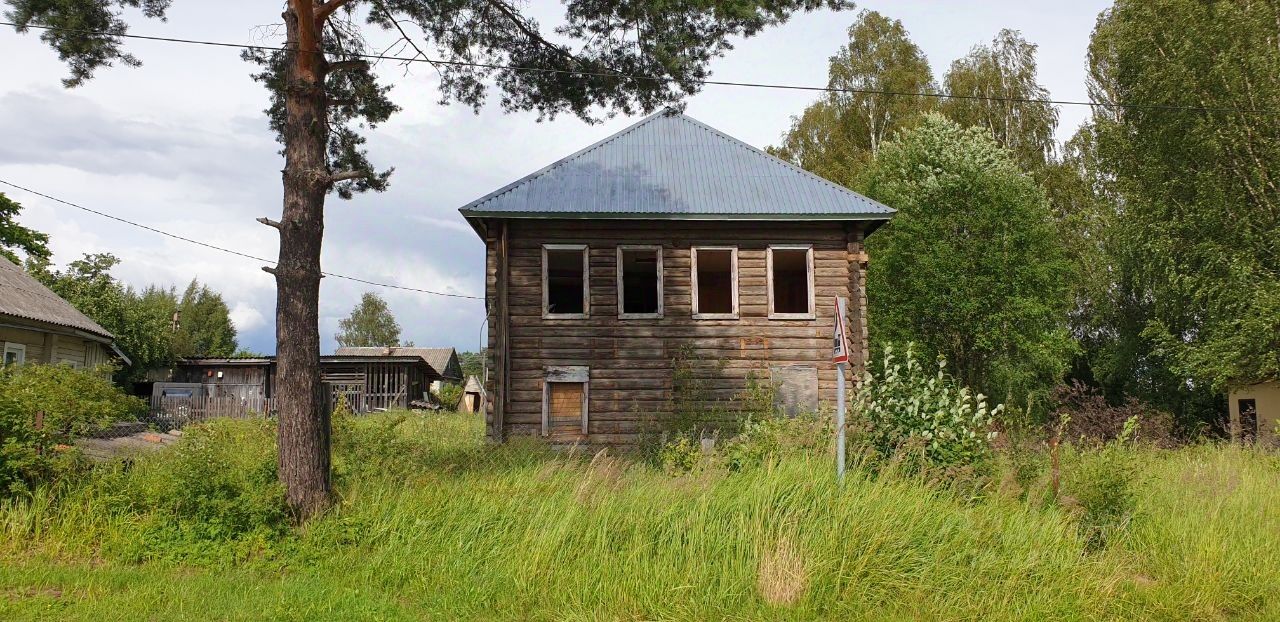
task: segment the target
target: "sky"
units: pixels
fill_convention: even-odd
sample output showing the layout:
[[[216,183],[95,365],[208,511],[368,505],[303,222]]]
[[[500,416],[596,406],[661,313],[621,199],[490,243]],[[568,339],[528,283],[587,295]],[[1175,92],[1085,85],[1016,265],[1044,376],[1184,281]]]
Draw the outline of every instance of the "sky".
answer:
[[[126,46],[144,65],[103,69],[85,86],[69,90],[60,85],[66,69],[34,33],[22,35],[0,26],[0,58],[11,59],[0,72],[0,179],[119,217],[259,257],[276,257],[276,233],[253,219],[280,216],[282,156],[265,119],[266,92],[248,77],[254,69],[232,49],[130,40]],[[568,115],[540,123],[535,114],[504,114],[495,103],[478,112],[460,104],[440,105],[431,69],[387,64],[378,69],[394,86],[390,96],[403,110],[369,135],[368,150],[374,165],[396,167],[388,192],[327,201],[322,269],[378,282],[483,297],[484,245],[457,212],[459,207],[635,122],[620,115],[592,125]],[[825,86],[828,59],[844,42],[857,10],[870,9],[901,20],[940,78],[952,61],[1005,28],[1016,29],[1038,46],[1039,80],[1055,99],[1086,100],[1086,49],[1097,15],[1110,4],[1100,1],[859,1],[856,11],[809,13],[743,41],[711,64],[712,79]],[[50,235],[55,264],[62,265],[87,253],[109,252],[123,260],[113,274],[128,284],[184,287],[194,277],[224,294],[243,347],[261,353],[274,353],[274,280],[254,261],[199,247],[76,210],[2,185],[0,191],[25,206],[19,222]],[[387,289],[326,277],[322,282],[320,306],[322,353],[334,350],[337,325],[367,290],[384,296],[402,327],[402,339],[420,345],[476,350],[483,337],[483,302]],[[815,93],[709,86],[687,101],[687,114],[759,148],[774,144]],[[280,2],[177,0],[164,22],[133,19],[132,33],[248,44],[279,45],[263,25],[279,22]],[[1066,106],[1060,109],[1059,140],[1067,140],[1089,113],[1086,107]],[[534,0],[527,8],[549,30],[563,11],[558,1]]]

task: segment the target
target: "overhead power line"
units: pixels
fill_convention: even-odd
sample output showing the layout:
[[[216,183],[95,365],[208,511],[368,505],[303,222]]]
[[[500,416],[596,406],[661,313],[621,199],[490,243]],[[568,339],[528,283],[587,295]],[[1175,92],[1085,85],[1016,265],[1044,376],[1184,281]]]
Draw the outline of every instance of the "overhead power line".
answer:
[[[1074,100],[1065,100],[924,92],[897,91],[806,85],[701,79],[692,82],[703,85],[835,93],[840,93],[996,102],[1083,106],[1095,108],[1141,109],[1175,111],[1236,113],[1241,114],[1272,115],[1280,114],[1280,109],[1258,109],[1229,107],[1191,106],[1160,104],[1127,104]],[[436,59],[421,55],[410,57],[348,52],[341,52],[343,56],[368,60],[379,60],[499,70],[565,74],[588,77],[618,78],[641,81],[674,82],[674,78],[614,72],[548,68]],[[21,25],[11,22],[0,21],[0,25],[75,33],[89,35],[260,51],[287,51],[284,46],[268,46],[100,31],[64,28],[33,24]]]
[[[1,184],[80,210],[154,233],[185,242],[221,252],[274,265],[275,261],[176,234],[87,207],[1,179]],[[352,276],[330,272],[321,272],[325,276],[380,287],[464,299],[483,300],[482,297],[446,292],[442,292],[374,281]]]

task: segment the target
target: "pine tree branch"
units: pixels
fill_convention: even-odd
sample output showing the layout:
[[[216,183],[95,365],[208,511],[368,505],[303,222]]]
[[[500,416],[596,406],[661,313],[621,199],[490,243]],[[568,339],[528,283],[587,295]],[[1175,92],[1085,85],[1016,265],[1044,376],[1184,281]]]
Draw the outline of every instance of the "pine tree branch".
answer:
[[[315,8],[314,14],[314,18],[317,25],[320,24],[339,8],[351,1],[349,0],[330,0]]]
[[[370,174],[370,172],[366,170],[347,170],[331,174],[328,179],[330,184],[344,181],[367,178]]]

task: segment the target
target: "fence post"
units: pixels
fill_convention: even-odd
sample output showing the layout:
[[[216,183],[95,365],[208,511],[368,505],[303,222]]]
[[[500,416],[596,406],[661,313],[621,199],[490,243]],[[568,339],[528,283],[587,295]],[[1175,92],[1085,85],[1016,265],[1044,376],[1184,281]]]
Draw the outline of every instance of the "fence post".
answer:
[[[44,425],[44,418],[45,414],[43,410],[41,410],[36,412],[33,427],[37,435],[36,452],[38,456],[43,454],[43,442],[42,433]]]

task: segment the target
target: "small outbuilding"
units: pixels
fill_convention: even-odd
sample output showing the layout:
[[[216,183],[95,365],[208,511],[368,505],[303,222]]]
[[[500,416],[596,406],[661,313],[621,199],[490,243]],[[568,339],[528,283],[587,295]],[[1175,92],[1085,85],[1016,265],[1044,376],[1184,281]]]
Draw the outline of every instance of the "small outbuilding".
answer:
[[[676,392],[698,387],[683,398],[705,401],[709,415],[738,402],[753,381],[772,384],[785,394],[779,402],[794,410],[812,410],[834,398],[837,380],[832,351],[836,296],[848,298],[847,327],[852,343],[849,377],[857,379],[866,362],[865,238],[893,216],[893,209],[772,156],[685,115],[662,111],[463,207],[460,212],[485,243],[489,345],[486,419],[490,438],[500,441],[511,435],[538,435],[556,443],[630,444],[672,412]]]
[[[1261,440],[1280,441],[1280,381],[1267,381],[1232,388],[1228,395],[1232,438],[1246,441]]]
[[[485,401],[485,392],[483,383],[477,376],[473,375],[468,377],[463,389],[463,393],[457,408],[457,412],[474,413],[478,413],[483,412]]]

